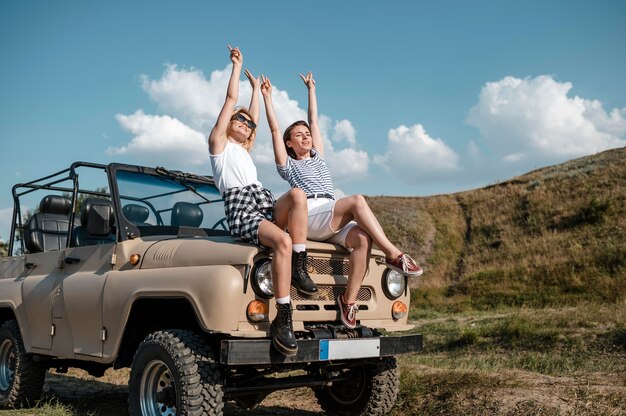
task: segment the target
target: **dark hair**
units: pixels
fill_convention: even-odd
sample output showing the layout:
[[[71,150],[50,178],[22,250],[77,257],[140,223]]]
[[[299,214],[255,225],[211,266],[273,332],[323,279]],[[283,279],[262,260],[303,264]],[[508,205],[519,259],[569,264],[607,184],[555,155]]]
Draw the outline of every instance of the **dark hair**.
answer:
[[[300,120],[293,123],[284,131],[283,138],[286,150],[288,155],[294,159],[298,159],[295,152],[292,147],[288,147],[286,142],[291,139],[291,133],[295,127],[300,126],[304,126],[310,131],[310,126],[305,120]]]

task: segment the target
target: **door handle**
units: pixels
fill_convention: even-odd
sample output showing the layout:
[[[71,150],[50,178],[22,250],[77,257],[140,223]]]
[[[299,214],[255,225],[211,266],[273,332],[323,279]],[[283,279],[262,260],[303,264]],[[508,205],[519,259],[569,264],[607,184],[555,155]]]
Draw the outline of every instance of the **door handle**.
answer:
[[[79,258],[67,257],[63,259],[66,264],[72,264],[80,262],[80,260]]]

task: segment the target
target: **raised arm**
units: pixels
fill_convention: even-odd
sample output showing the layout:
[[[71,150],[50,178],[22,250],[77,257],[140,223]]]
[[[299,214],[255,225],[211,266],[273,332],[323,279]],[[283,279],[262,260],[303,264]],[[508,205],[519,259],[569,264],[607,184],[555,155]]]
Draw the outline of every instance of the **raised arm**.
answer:
[[[320,128],[318,122],[318,115],[315,82],[313,75],[310,70],[306,76],[300,75],[300,76],[308,90],[308,121],[310,128],[312,140],[312,144],[316,151],[323,157],[324,155],[324,147]]]
[[[239,82],[243,61],[243,56],[238,47],[234,48],[228,45],[230,53],[230,59],[232,63],[232,71],[228,86],[226,98],[223,106],[217,119],[216,123],[211,132],[208,139],[210,153],[214,155],[222,152],[225,146],[227,139],[227,129],[238,98],[239,88]]]
[[[272,140],[275,157],[275,162],[280,166],[286,165],[288,156],[279,126],[274,111],[272,99],[272,86],[270,80],[262,75],[261,76],[261,92],[263,96],[266,112],[268,122],[272,136]]]
[[[260,107],[258,94],[260,89],[260,79],[253,76],[247,68],[244,72],[249,81],[252,88],[252,92],[250,104],[249,111],[252,117],[253,122],[258,125],[260,113]]]

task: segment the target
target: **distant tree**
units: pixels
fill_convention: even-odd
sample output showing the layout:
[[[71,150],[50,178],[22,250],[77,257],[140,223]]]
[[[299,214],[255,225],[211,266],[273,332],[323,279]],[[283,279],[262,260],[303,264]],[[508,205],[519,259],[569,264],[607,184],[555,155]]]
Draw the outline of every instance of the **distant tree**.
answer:
[[[79,193],[77,197],[77,201],[76,206],[74,212],[76,212],[79,216],[83,204],[85,199],[91,196],[91,195],[83,193]],[[101,193],[108,193],[108,188],[106,187],[99,187],[94,190],[94,192]],[[70,199],[72,198],[72,194],[68,192],[62,194],[62,196],[66,197],[66,198]]]
[[[23,247],[22,238],[22,230],[18,226],[16,221],[15,228],[15,241],[14,246],[13,253],[15,253],[18,247]],[[22,218],[22,226],[24,226],[32,216],[39,212],[39,207],[31,209],[23,212]],[[8,251],[8,244],[7,249]]]

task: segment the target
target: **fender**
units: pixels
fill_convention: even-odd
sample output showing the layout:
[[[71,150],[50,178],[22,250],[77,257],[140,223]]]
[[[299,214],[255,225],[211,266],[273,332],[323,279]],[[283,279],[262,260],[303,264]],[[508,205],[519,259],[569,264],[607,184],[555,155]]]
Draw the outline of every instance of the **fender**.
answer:
[[[125,327],[130,315],[133,303],[139,298],[184,298],[190,303],[198,319],[199,326],[208,332],[230,332],[237,331],[239,321],[245,320],[245,307],[241,307],[245,297],[253,298],[254,294],[250,291],[244,296],[243,274],[244,265],[239,270],[236,266],[225,265],[221,266],[193,266],[162,269],[157,270],[143,269],[119,272],[109,272],[103,294],[103,324],[107,331],[108,335],[103,347],[103,360],[112,361],[119,350]]]

